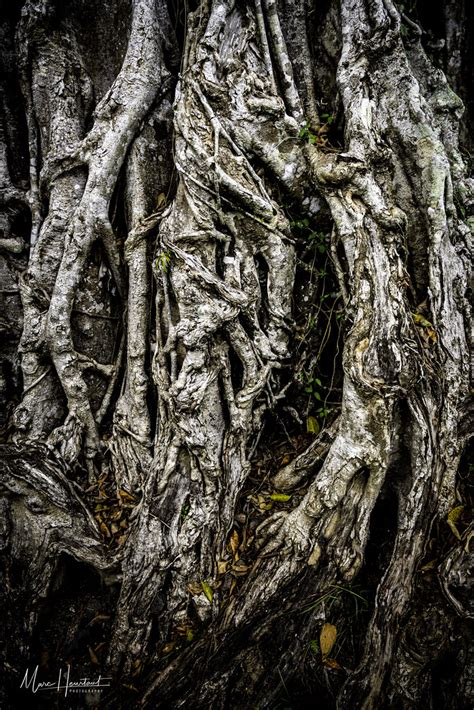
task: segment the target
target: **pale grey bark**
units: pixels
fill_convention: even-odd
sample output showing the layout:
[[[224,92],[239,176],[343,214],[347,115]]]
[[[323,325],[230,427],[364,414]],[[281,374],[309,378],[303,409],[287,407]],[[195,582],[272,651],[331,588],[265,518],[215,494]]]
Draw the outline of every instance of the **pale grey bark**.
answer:
[[[15,442],[4,447],[2,482],[8,516],[17,515],[3,536],[13,558],[34,559],[21,585],[33,603],[23,629],[26,640],[55,576],[58,550],[96,569],[107,584],[119,590],[107,653],[107,670],[133,677],[148,664],[149,683],[141,689],[144,707],[225,707],[243,693],[236,666],[250,677],[247,701],[271,708],[278,687],[261,652],[282,612],[305,595],[323,596],[334,584],[351,584],[363,567],[374,510],[390,487],[396,499],[396,534],[385,567],[381,569],[363,652],[339,694],[339,707],[379,708],[383,702],[419,702],[428,681],[406,657],[402,627],[413,612],[418,571],[435,521],[443,521],[456,504],[457,476],[469,433],[465,420],[469,381],[469,281],[473,188],[457,139],[464,106],[428,53],[419,24],[389,0],[341,0],[320,8],[309,2],[202,2],[186,16],[184,47],[180,58],[167,7],[163,0],[133,0],[121,68],[105,90],[71,22],[61,24],[54,2],[27,0],[15,29],[29,156],[29,189],[13,180],[5,146],[0,163],[1,202],[29,205],[31,216],[30,254],[26,272],[19,277],[24,321],[20,346],[24,391],[15,413]],[[299,423],[305,415],[286,396],[315,355],[303,347],[297,360],[295,312],[299,263],[310,275],[309,295],[317,288],[313,262],[306,263],[283,204],[290,199],[316,223],[330,220],[332,266],[345,308],[341,404],[311,442],[271,475],[273,491],[294,493],[291,502],[253,527],[249,568],[237,594],[224,596],[225,577],[233,562],[231,534],[259,447],[266,415],[284,401]],[[86,493],[108,476],[119,502],[124,494],[135,503],[127,538],[115,552],[106,547]],[[440,590],[457,615],[472,616],[465,599],[470,533],[467,529],[439,563]],[[322,617],[315,611],[301,635],[296,616],[288,622],[286,672],[293,673]],[[451,3],[446,8],[447,78],[463,83],[463,53],[452,48],[461,29]],[[167,662],[166,644],[198,623],[202,636]],[[344,125],[343,146],[326,143],[328,112]],[[22,248],[7,222],[0,249]],[[196,686],[197,666],[211,648],[214,657]]]

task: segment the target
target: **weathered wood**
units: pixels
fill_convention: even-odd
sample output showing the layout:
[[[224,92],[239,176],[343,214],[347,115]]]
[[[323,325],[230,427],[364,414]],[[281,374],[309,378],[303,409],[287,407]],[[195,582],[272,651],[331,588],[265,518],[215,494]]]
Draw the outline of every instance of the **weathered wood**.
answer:
[[[419,651],[425,665],[440,659],[450,644],[447,632],[438,647],[420,609],[419,568],[433,539],[432,532],[468,494],[458,481],[469,436],[469,275],[474,188],[457,137],[471,119],[454,89],[465,96],[466,54],[471,41],[459,23],[467,14],[448,3],[442,13],[446,44],[445,73],[438,67],[439,49],[425,40],[425,12],[386,0],[211,2],[172,5],[160,0],[85,2],[95,20],[91,37],[85,12],[47,0],[17,3],[2,26],[9,52],[1,105],[13,128],[0,132],[0,257],[9,290],[16,272],[19,298],[8,307],[23,317],[21,339],[7,316],[4,328],[10,339],[5,361],[22,367],[23,392],[4,386],[1,397],[17,405],[1,451],[2,546],[8,583],[0,599],[10,615],[13,597],[23,599],[25,616],[19,637],[5,650],[6,663],[28,660],[44,607],[60,573],[61,553],[92,569],[118,597],[101,661],[109,674],[137,686],[144,707],[271,707],[306,656],[326,617],[324,607],[300,617],[307,599],[325,599],[330,590],[345,589],[367,571],[367,551],[374,543],[376,510],[389,498],[394,530],[372,584],[374,601],[358,656],[336,681],[339,708],[378,708],[393,701],[405,708],[436,691],[424,672],[407,659],[404,625],[411,618],[432,641],[432,655]],[[341,401],[307,428],[314,434],[277,465],[251,490],[255,467],[270,440],[264,427],[270,412],[290,412],[305,437],[309,410],[297,379],[322,366],[319,357],[334,327],[339,331],[330,355],[342,348]],[[453,535],[438,561],[440,591],[429,608],[449,619],[473,615],[466,601],[469,534],[465,512],[458,541]],[[345,326],[323,310],[325,278],[331,279],[344,306]],[[469,658],[457,673],[468,696]],[[103,707],[128,703],[114,689]],[[14,584],[7,575],[17,561],[24,570]],[[8,107],[22,94],[22,118]],[[258,514],[253,520],[244,504],[253,497]],[[318,239],[327,261],[316,268]],[[319,663],[319,677],[332,666],[324,656]],[[251,540],[242,559],[243,531]],[[313,241],[303,245],[302,228]]]

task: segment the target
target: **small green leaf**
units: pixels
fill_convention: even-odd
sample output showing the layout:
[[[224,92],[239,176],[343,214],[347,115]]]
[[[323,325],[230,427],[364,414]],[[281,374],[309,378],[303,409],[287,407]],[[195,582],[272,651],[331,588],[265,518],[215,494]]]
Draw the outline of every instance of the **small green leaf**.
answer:
[[[453,533],[457,539],[461,540],[461,535],[458,530],[456,525],[464,509],[464,505],[461,505],[456,507],[450,511],[447,517],[447,521],[448,525]]]
[[[316,418],[310,415],[307,419],[307,431],[308,433],[312,433],[316,435],[318,434],[320,430],[320,426]]]
[[[416,313],[412,313],[412,316],[415,323],[427,328],[433,328],[433,324],[425,318],[420,314]]]
[[[210,585],[205,581],[201,580],[201,585],[204,593],[210,603],[212,604],[213,598],[213,591]]]
[[[169,252],[165,251],[161,251],[158,256],[156,263],[157,268],[161,268],[162,272],[166,274],[169,270],[170,265],[171,261],[171,256]]]
[[[157,208],[159,209],[165,206],[166,204],[166,196],[163,192],[159,194],[157,198]]]
[[[290,500],[292,496],[293,495],[287,494],[283,494],[275,493],[270,495],[270,499],[276,502],[286,502]]]

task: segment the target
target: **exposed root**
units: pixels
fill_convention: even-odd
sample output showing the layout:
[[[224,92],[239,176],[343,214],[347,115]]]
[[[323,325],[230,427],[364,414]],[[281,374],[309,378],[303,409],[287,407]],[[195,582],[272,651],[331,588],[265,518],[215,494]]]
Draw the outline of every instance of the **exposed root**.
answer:
[[[307,478],[318,463],[322,461],[325,455],[328,451],[337,433],[339,425],[339,419],[337,419],[328,427],[323,429],[307,449],[297,456],[288,464],[277,473],[272,480],[273,484],[277,489],[285,491],[293,489],[302,483]]]
[[[0,461],[2,494],[8,498],[13,495],[20,503],[18,507],[17,528],[13,527],[11,543],[15,542],[25,548],[25,554],[32,564],[24,586],[32,585],[28,597],[33,600],[43,596],[47,590],[48,582],[60,552],[64,552],[100,571],[109,582],[117,580],[117,564],[104,546],[94,518],[62,471],[59,463],[45,446],[32,444],[26,454],[24,447],[2,446]],[[35,554],[28,555],[26,550],[29,546]]]
[[[133,4],[132,28],[127,53],[121,71],[110,90],[96,110],[96,119],[93,129],[87,137],[83,149],[88,164],[88,178],[80,203],[75,213],[67,243],[52,295],[47,324],[47,341],[60,381],[68,400],[69,411],[81,424],[86,436],[86,446],[91,456],[98,446],[97,429],[87,390],[72,341],[70,321],[76,292],[81,280],[83,270],[93,244],[99,238],[103,242],[117,286],[122,291],[120,269],[108,214],[110,201],[120,168],[132,138],[141,122],[148,112],[167,75],[163,62],[156,4],[153,0],[137,0]],[[61,428],[55,438],[62,438]]]
[[[378,587],[362,660],[342,691],[341,707],[377,708],[385,687],[396,682],[390,669],[433,518],[449,512],[465,435],[457,423],[468,383],[467,319],[468,228],[456,208],[472,204],[472,190],[456,143],[461,104],[423,51],[416,24],[408,22],[409,40],[401,30],[399,12],[390,0],[341,0],[342,49],[336,76],[345,125],[345,150],[301,139],[302,124],[315,131],[320,124],[302,2],[296,21],[306,37],[290,41],[275,0],[206,2],[187,17],[186,44],[174,105],[174,182],[171,173],[169,78],[166,61],[176,67],[175,47],[164,36],[171,28],[162,0],[133,0],[131,32],[121,70],[95,111],[93,129],[84,137],[92,106],[92,85],[71,34],[66,45],[58,29],[48,32],[54,2],[25,3],[19,35],[31,162],[30,199],[33,223],[30,265],[20,284],[25,320],[21,345],[24,392],[15,416],[19,439],[46,439],[50,448],[7,449],[3,464],[5,496],[18,513],[25,541],[13,526],[12,539],[33,563],[25,583],[29,596],[46,593],[60,551],[99,569],[106,581],[118,581],[116,562],[104,548],[95,522],[66,476],[84,462],[93,482],[109,421],[112,433],[107,442],[119,494],[142,493],[120,556],[123,576],[108,658],[111,671],[132,675],[140,664],[163,662],[160,652],[179,626],[192,625],[190,605],[204,636],[158,674],[143,703],[151,707],[162,682],[179,705],[194,697],[181,670],[196,668],[205,649],[213,651],[217,669],[207,667],[202,697],[211,698],[232,676],[234,663],[248,664],[256,688],[266,666],[248,658],[291,596],[293,587],[308,579],[314,593],[356,577],[363,563],[372,513],[387,483],[398,495],[398,520],[391,558]],[[292,352],[295,243],[282,206],[288,198],[317,212],[324,198],[332,216],[331,256],[350,323],[344,341],[341,414],[301,454],[274,475],[270,483],[282,491],[308,486],[291,497],[295,507],[268,517],[255,531],[256,560],[223,610],[222,575],[227,575],[236,507],[250,471],[251,443],[258,440],[263,415],[290,387],[283,377]],[[71,318],[87,315],[113,334],[110,359],[80,348]],[[445,557],[440,576],[444,594],[461,616],[471,612],[455,587],[469,539]],[[123,319],[111,307],[96,309],[85,274],[96,259],[95,280],[122,305]],[[35,130],[39,111],[48,116],[44,138]],[[156,644],[149,644],[159,614]],[[51,458],[54,448],[65,469]],[[270,692],[261,707],[270,707]]]

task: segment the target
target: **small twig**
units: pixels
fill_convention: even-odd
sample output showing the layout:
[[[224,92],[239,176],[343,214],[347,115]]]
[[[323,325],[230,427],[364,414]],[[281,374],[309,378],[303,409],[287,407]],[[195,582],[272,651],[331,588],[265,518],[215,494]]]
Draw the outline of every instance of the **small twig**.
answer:
[[[119,320],[119,316],[113,316],[106,314],[93,313],[75,308],[72,312],[78,314],[87,316],[93,318],[105,319],[110,320]]]
[[[47,368],[36,380],[23,390],[23,398],[26,394],[26,393],[30,391],[39,384],[50,371],[52,366],[48,366]]]

